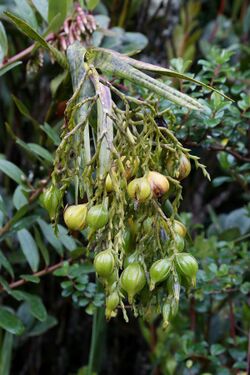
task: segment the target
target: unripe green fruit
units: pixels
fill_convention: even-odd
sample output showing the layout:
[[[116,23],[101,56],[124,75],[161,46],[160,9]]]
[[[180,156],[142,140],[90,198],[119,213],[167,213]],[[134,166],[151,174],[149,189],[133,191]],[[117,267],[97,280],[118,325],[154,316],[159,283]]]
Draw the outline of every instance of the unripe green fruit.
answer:
[[[171,315],[171,306],[169,302],[165,302],[162,307],[163,326],[164,330],[165,329],[168,327]]]
[[[142,266],[138,263],[131,263],[133,264],[129,264],[127,268],[122,272],[120,280],[122,289],[126,291],[128,295],[128,300],[130,304],[134,301],[133,300],[134,296],[142,290],[146,283],[146,278],[144,270]]]
[[[160,259],[155,262],[154,262],[150,268],[149,272],[150,276],[150,288],[151,292],[155,287],[155,283],[156,284],[163,281],[168,277],[171,267],[171,261],[167,259]]]
[[[44,207],[48,212],[51,220],[55,220],[62,198],[62,192],[54,186],[52,184],[43,194],[41,200]]]
[[[123,248],[126,254],[129,254],[132,250],[134,246],[134,237],[130,228],[125,228],[123,235]]]
[[[106,178],[105,183],[106,191],[109,192],[113,191],[113,184],[109,173]]]
[[[109,250],[106,250],[102,251],[95,256],[94,262],[94,266],[97,274],[101,277],[106,278],[110,277],[114,269],[115,263],[115,261],[112,252]]]
[[[175,248],[178,252],[182,252],[183,251],[185,246],[185,242],[184,238],[177,234],[174,237],[174,244]]]
[[[154,171],[150,171],[147,176],[147,179],[149,183],[154,197],[160,197],[166,193],[169,189],[169,183],[167,178],[163,175],[159,173]]]
[[[101,204],[93,206],[92,206],[88,212],[87,217],[87,224],[92,228],[96,230],[101,228],[107,224],[109,218],[109,214],[107,209]]]
[[[177,255],[176,253],[175,259],[177,271],[179,271],[181,275],[182,274],[190,278],[193,284],[195,285],[196,276],[198,269],[198,264],[195,258],[191,255],[187,253],[178,253]]]
[[[138,262],[138,255],[136,251],[132,253],[127,256],[126,257],[124,260],[124,268],[127,268],[129,264],[135,263]]]
[[[111,317],[116,315],[114,311],[118,305],[119,303],[119,295],[116,290],[115,292],[114,290],[106,299],[106,305],[105,314],[107,319],[109,320]]]
[[[151,188],[149,183],[145,177],[141,177],[143,178],[137,178],[131,181],[128,186],[127,189],[128,195],[139,202],[143,202],[150,198],[151,194]]]
[[[84,228],[86,224],[87,206],[86,204],[81,204],[77,205],[72,205],[67,207],[64,212],[64,220],[67,227],[71,230],[81,230]]]

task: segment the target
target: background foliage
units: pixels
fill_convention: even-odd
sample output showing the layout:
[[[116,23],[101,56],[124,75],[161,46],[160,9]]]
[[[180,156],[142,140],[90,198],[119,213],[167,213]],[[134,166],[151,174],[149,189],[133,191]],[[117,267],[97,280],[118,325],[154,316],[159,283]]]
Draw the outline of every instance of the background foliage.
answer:
[[[72,13],[73,1],[19,0],[15,1],[1,1],[0,12],[0,94],[1,98],[0,135],[1,152],[0,157],[1,184],[0,193],[0,300],[0,374],[85,374],[93,364],[93,371],[104,374],[128,373],[145,374],[207,374],[225,375],[232,374],[246,374],[250,364],[250,355],[247,351],[250,325],[249,293],[250,289],[248,252],[250,228],[249,183],[250,178],[249,131],[250,106],[249,93],[250,70],[249,27],[250,6],[248,1],[240,0],[235,2],[190,0],[186,1],[87,1],[88,8],[93,12],[100,27],[93,35],[94,44],[128,53],[143,49],[139,57],[143,60],[174,68],[180,72],[191,72],[202,81],[213,85],[235,100],[233,104],[203,90],[198,93],[194,84],[171,80],[171,84],[204,100],[209,107],[210,113],[204,114],[174,107],[174,113],[178,125],[173,130],[184,144],[207,165],[212,181],[208,181],[195,169],[185,182],[181,216],[192,236],[190,250],[199,261],[200,268],[196,287],[190,295],[182,297],[181,310],[167,331],[162,331],[158,316],[148,322],[131,319],[128,326],[121,317],[107,324],[102,316],[103,293],[96,281],[91,263],[73,261],[84,255],[84,248],[77,237],[70,237],[64,225],[59,225],[59,237],[55,236],[47,215],[40,203],[39,196],[49,181],[55,150],[60,141],[59,136],[66,102],[72,94],[70,80],[62,68],[64,64],[62,41],[55,37],[52,46],[45,41],[51,33],[58,36],[66,16]],[[26,34],[42,44],[28,50],[31,41],[16,28],[3,11],[11,11],[26,21]],[[11,57],[24,50],[28,53],[13,61]],[[49,54],[59,63],[51,64]],[[162,108],[168,107],[169,103],[162,101]],[[37,33],[45,37],[42,41],[37,37]],[[91,331],[94,318],[96,330]]]

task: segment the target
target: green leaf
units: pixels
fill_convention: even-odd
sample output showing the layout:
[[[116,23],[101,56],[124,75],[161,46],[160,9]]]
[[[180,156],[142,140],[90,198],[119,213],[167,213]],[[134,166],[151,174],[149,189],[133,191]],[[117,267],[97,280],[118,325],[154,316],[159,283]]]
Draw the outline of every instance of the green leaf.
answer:
[[[13,336],[11,333],[7,332],[6,332],[1,346],[0,357],[0,374],[9,375],[10,373],[11,362],[13,343]]]
[[[7,175],[9,177],[19,184],[22,184],[23,180],[25,177],[25,176],[21,169],[11,162],[6,160],[2,160],[4,159],[0,160],[0,171],[1,171]]]
[[[63,255],[63,247],[60,241],[56,236],[53,230],[51,225],[47,223],[43,220],[42,219],[38,219],[37,221],[39,225],[44,236],[47,240],[58,253],[59,255]]]
[[[29,153],[33,154],[32,155],[40,160],[40,158],[45,161],[51,163],[53,162],[53,159],[50,153],[46,149],[39,145],[34,143],[27,143],[27,144],[20,139],[16,138],[16,143],[19,145]]]
[[[29,110],[25,105],[23,102],[22,102],[16,97],[12,94],[12,97],[17,107],[21,114],[30,120],[33,124],[37,125],[37,121],[32,117]]]
[[[49,163],[53,163],[53,158],[51,154],[44,148],[38,144],[33,143],[29,143],[27,144],[31,151],[38,156],[39,156],[43,159],[49,162]]]
[[[88,0],[86,1],[88,10],[92,10],[91,11],[95,9],[98,4],[99,4],[100,0]]]
[[[46,22],[48,22],[48,0],[32,0],[32,2],[39,13]]]
[[[218,344],[213,344],[210,349],[211,355],[216,356],[221,354],[225,352],[226,350],[222,345]]]
[[[57,23],[57,30],[62,25],[67,15],[68,0],[59,0],[61,1],[55,0],[49,0],[48,14],[48,18],[49,24],[54,18],[54,17],[60,14],[60,18],[58,18]]]
[[[22,322],[16,315],[11,312],[5,307],[0,307],[0,327],[11,333],[15,335],[20,335],[24,332],[25,328]]]
[[[56,130],[52,128],[49,124],[45,123],[44,125],[40,125],[41,130],[45,132],[52,141],[54,144],[54,145],[58,146],[60,143],[60,137],[56,131]]]
[[[6,11],[4,14],[22,31],[25,35],[39,43],[41,46],[50,51],[53,56],[58,63],[64,68],[68,67],[66,59],[64,55],[58,50],[50,44],[46,42],[46,41],[41,35],[22,19],[18,17],[12,13]]]
[[[1,21],[0,24],[0,62],[1,64],[4,58],[7,54],[8,50],[8,42],[5,30],[3,25]]]
[[[26,259],[30,266],[33,272],[36,272],[38,268],[39,264],[39,254],[37,246],[31,234],[25,229],[22,229],[16,233],[21,246],[21,248],[26,258]]]
[[[49,252],[46,246],[43,241],[39,231],[37,228],[34,228],[35,234],[35,240],[38,247],[42,255],[46,266],[48,266],[50,261]]]
[[[25,205],[28,204],[28,200],[26,196],[25,196],[23,191],[22,186],[18,185],[16,189],[15,190],[13,197],[13,203],[16,209],[18,209],[18,210]]]
[[[240,287],[241,294],[242,293],[246,295],[250,292],[250,282],[244,282]]]
[[[47,318],[47,312],[45,307],[40,297],[26,292],[16,290],[12,292],[12,296],[18,300],[22,300],[26,301],[30,309],[31,314],[37,319],[41,321],[45,321]]]
[[[26,274],[28,275],[20,275],[20,277],[26,281],[31,282],[37,284],[40,282],[40,278],[37,276]]]
[[[31,337],[35,336],[39,336],[44,333],[48,331],[48,330],[56,325],[57,325],[58,322],[56,318],[50,315],[48,315],[46,320],[45,320],[42,322],[37,322],[30,332],[29,330],[28,336]]]
[[[3,65],[0,69],[0,77],[2,76],[10,70],[23,63],[21,61],[17,61],[15,62]]]
[[[12,278],[14,278],[14,272],[12,267],[10,263],[1,250],[0,251],[0,265],[4,268],[5,268],[8,273],[9,273]]]
[[[94,64],[94,66],[104,72],[129,81],[137,85],[144,87],[169,101],[188,108],[194,110],[204,111],[205,107],[195,99],[159,81],[140,71],[139,69],[142,69],[140,62],[111,50],[98,48],[90,48],[85,55],[88,62]]]
[[[34,12],[32,8],[29,4],[27,0],[15,0],[16,6],[14,9],[15,13],[23,19],[31,26],[35,29],[37,30],[38,29],[38,25],[36,17]]]
[[[72,251],[76,249],[76,244],[74,240],[71,236],[68,235],[68,232],[64,226],[58,225],[59,237],[59,238],[61,242],[67,250]]]

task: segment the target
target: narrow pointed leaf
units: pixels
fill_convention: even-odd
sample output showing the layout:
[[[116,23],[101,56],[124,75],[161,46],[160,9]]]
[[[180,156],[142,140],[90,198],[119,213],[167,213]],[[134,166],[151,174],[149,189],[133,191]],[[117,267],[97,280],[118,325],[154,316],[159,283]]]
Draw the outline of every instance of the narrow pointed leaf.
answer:
[[[20,335],[24,332],[25,328],[21,320],[13,313],[9,311],[10,310],[4,307],[0,307],[0,327],[11,333],[16,335]]]
[[[158,81],[133,67],[121,58],[117,57],[112,51],[97,49],[89,49],[86,55],[87,60],[93,63],[96,67],[100,69],[104,72],[109,74],[113,74],[121,78],[126,79],[138,85],[140,85],[150,90],[160,96],[170,101],[182,106],[195,110],[204,110],[205,108],[196,100],[187,95],[182,93],[177,90],[170,87],[163,83]]]

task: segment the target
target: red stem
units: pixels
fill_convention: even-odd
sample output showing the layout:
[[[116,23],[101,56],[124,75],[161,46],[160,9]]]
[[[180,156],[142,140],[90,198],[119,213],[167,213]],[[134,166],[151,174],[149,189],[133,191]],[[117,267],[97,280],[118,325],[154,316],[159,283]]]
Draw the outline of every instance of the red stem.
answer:
[[[69,262],[70,263],[72,262],[72,258],[70,258],[66,260],[61,260],[60,262],[53,265],[45,268],[37,272],[32,274],[32,276],[35,276],[40,277],[45,275],[51,273],[62,266],[65,261]],[[29,282],[28,280],[21,279],[8,284],[9,288],[13,289],[17,287],[21,286]],[[2,292],[5,290],[3,286],[0,286],[0,292]]]

